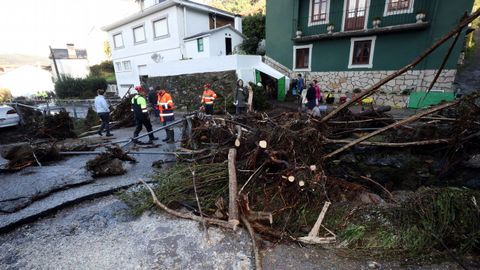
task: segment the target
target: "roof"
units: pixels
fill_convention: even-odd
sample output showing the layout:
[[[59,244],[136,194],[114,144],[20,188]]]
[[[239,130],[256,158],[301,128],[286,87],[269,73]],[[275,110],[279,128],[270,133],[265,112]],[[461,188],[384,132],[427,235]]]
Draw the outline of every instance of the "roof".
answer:
[[[123,19],[101,28],[104,31],[110,31],[121,26],[144,17],[155,13],[173,6],[186,6],[196,10],[204,11],[209,13],[213,13],[233,18],[240,15],[229,12],[216,8],[207,5],[194,2],[187,0],[166,0],[129,16]]]
[[[244,38],[246,38],[246,36],[233,27],[231,24],[227,24],[227,25],[213,29],[204,32],[198,33],[194,35],[184,38],[185,42],[187,40],[195,39],[197,38],[211,35],[218,31],[223,30],[228,28],[231,30]]]
[[[74,58],[70,58],[68,54],[68,49],[52,49],[55,59],[87,59],[87,53],[86,49],[75,49],[76,53],[76,57]],[[51,59],[52,57],[50,54],[49,58]]]

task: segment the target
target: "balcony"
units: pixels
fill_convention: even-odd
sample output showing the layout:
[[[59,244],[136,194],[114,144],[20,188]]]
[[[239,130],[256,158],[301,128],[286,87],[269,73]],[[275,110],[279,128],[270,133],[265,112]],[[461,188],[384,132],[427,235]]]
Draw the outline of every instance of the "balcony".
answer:
[[[294,21],[294,25],[300,31],[295,31],[293,41],[301,42],[357,36],[362,36],[396,32],[420,30],[428,28],[429,24],[432,1],[424,1],[418,0],[416,1],[404,1],[404,6],[390,6],[386,4],[378,6],[359,6],[348,9],[338,9],[334,5],[325,9],[330,12],[306,17],[300,17],[298,21]],[[420,19],[419,12],[425,15]],[[355,3],[361,3],[366,1],[359,0]],[[350,0],[344,0],[348,3]],[[412,6],[408,5],[412,2]],[[413,2],[416,2],[414,7]]]

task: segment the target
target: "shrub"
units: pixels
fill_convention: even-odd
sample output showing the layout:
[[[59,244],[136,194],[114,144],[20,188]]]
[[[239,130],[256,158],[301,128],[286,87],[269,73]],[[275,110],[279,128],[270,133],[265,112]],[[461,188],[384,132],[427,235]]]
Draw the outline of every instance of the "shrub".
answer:
[[[8,101],[12,99],[12,95],[10,90],[6,88],[0,88],[0,103]]]
[[[63,77],[62,80],[58,80],[55,84],[55,91],[58,98],[92,98],[96,96],[97,89],[102,89],[106,90],[107,86],[107,82],[104,78],[96,77],[79,78]]]
[[[241,48],[248,54],[256,54],[258,49],[259,43],[262,39],[265,39],[265,16],[261,13],[256,14],[244,17],[242,25],[244,35],[247,37],[243,43],[242,42]]]

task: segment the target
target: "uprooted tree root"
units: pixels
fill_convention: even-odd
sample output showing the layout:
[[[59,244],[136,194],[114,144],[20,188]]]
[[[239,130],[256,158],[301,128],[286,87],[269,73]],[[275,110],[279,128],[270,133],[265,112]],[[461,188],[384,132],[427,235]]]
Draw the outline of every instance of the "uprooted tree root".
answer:
[[[123,167],[122,161],[136,162],[136,160],[132,157],[127,154],[121,149],[116,147],[117,148],[111,148],[91,160],[87,161],[86,166],[87,170],[91,172],[92,176],[96,177],[105,176],[123,175],[126,171]]]
[[[21,144],[4,149],[1,156],[9,161],[4,170],[12,172],[20,170],[30,166],[36,166],[51,162],[60,160],[61,157],[57,148],[52,144],[43,144],[34,146],[29,144]]]

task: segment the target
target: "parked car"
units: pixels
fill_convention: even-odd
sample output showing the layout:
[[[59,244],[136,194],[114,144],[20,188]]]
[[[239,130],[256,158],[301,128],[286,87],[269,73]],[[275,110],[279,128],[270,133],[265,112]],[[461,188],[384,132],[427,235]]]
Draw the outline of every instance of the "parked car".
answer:
[[[36,107],[43,113],[48,115],[47,110],[51,116],[57,114],[62,111],[65,112],[66,112],[66,109],[64,107],[55,105],[50,105],[48,106],[44,104],[40,105]]]
[[[15,126],[19,125],[20,121],[20,117],[14,108],[10,106],[4,105],[0,105],[0,128]]]

